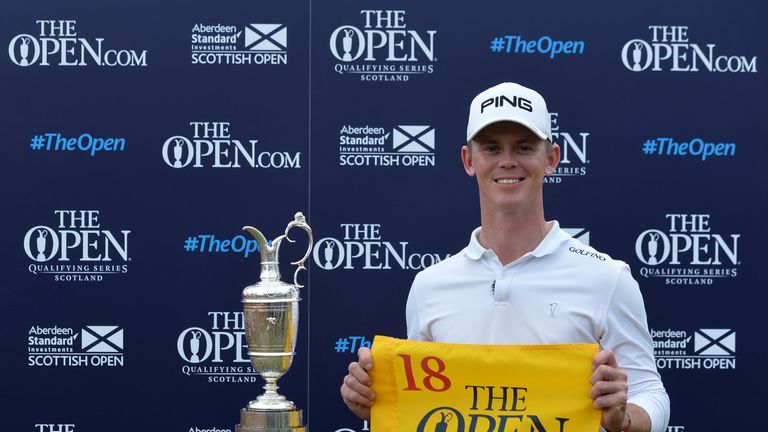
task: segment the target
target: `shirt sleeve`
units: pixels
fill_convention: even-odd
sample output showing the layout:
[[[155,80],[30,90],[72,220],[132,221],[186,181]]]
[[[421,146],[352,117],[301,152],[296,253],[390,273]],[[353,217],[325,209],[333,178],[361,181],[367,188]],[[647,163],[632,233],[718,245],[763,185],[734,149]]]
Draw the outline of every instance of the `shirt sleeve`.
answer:
[[[613,351],[619,366],[628,376],[628,402],[639,406],[647,412],[651,420],[651,432],[664,432],[667,428],[670,412],[670,401],[657,370],[653,353],[653,343],[648,329],[647,318],[641,293],[638,284],[631,275],[629,268],[625,263],[619,273],[615,292],[608,306],[603,334],[600,340],[601,345]]]
[[[413,282],[407,299],[406,308],[407,337],[409,340],[422,341],[430,341],[431,339],[428,335],[424,334],[421,324],[417,294],[417,289],[419,274],[417,274]]]

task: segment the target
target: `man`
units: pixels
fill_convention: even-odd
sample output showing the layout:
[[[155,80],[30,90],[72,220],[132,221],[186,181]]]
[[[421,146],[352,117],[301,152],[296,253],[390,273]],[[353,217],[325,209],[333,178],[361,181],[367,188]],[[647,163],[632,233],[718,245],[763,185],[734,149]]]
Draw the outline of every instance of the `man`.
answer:
[[[665,431],[669,418],[669,399],[656,370],[642,297],[627,265],[580,243],[560,229],[557,221],[545,222],[543,204],[543,178],[553,173],[559,163],[560,147],[552,143],[550,118],[544,99],[537,92],[514,83],[502,83],[479,94],[471,103],[467,133],[467,145],[460,150],[465,172],[477,179],[480,198],[481,227],[473,232],[468,246],[459,253],[417,274],[408,297],[406,312],[409,339],[452,343],[537,344],[599,343],[602,349],[593,359],[590,396],[596,409],[601,410],[601,425],[607,432]],[[351,363],[341,389],[342,398],[353,413],[364,419],[368,419],[375,397],[370,388],[371,380],[367,372],[373,367],[370,349],[360,349],[358,361]]]

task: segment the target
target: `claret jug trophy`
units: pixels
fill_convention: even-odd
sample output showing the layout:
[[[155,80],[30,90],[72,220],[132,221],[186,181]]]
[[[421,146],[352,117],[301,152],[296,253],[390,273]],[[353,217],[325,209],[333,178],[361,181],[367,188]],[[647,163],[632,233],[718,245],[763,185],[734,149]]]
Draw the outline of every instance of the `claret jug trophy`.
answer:
[[[248,226],[242,228],[254,236],[258,244],[261,257],[260,281],[245,288],[242,294],[242,302],[244,306],[244,317],[249,359],[253,368],[266,382],[263,393],[241,410],[240,423],[236,427],[236,432],[264,431],[275,432],[304,432],[308,429],[303,423],[302,411],[296,408],[293,402],[277,392],[277,380],[288,371],[292,363],[296,342],[299,314],[299,285],[297,279],[299,271],[306,268],[304,264],[311,254],[313,243],[312,232],[303,215],[300,211],[294,216],[294,220],[288,224],[284,233],[270,242],[258,229]],[[294,275],[293,285],[280,281],[279,252],[283,240],[294,243],[287,233],[294,227],[304,229],[308,235],[308,249],[300,260],[290,263],[297,266]]]

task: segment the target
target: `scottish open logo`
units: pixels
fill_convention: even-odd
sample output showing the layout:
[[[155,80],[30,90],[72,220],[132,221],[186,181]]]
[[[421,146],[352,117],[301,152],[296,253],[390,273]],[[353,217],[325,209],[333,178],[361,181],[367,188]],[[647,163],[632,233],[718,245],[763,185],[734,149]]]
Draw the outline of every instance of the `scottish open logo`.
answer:
[[[218,24],[195,24],[192,29],[191,42],[191,64],[214,65],[283,65],[288,63],[288,30],[286,25],[274,23],[251,23],[244,25],[229,25],[217,23]]]
[[[339,133],[339,166],[346,166],[419,167],[435,166],[435,128],[428,125],[398,125],[394,127],[343,125]]]
[[[653,340],[654,355],[658,369],[736,369],[736,333],[735,329],[711,328],[703,328],[694,330],[666,329],[661,330],[651,329],[650,333]]]

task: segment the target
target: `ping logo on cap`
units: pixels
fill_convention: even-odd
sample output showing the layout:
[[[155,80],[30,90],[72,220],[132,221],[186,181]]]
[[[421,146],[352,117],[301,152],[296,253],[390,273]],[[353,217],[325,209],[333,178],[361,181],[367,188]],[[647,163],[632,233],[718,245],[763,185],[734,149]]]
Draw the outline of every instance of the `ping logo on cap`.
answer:
[[[491,106],[495,108],[503,106],[507,103],[514,107],[522,109],[529,112],[533,112],[532,106],[532,102],[528,99],[522,97],[514,96],[510,99],[503,95],[490,98],[483,101],[480,106],[481,114],[483,113],[486,107]]]

